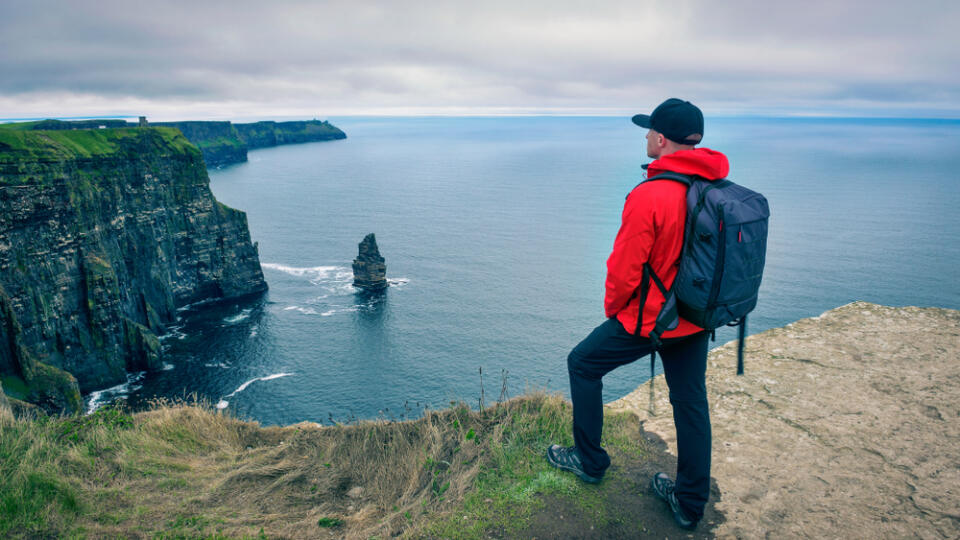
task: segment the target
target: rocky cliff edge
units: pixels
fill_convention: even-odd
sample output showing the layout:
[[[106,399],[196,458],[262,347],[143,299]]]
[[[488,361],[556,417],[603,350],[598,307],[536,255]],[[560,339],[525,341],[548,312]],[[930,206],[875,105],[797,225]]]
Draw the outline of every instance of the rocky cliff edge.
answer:
[[[896,308],[857,302],[747,338],[745,376],[735,376],[736,342],[729,343],[709,353],[707,382],[713,431],[713,475],[720,493],[714,505],[724,520],[708,514],[700,528],[722,537],[773,538],[955,538],[960,536],[960,316],[960,311],[912,307]],[[635,412],[645,428],[666,440],[671,453],[676,454],[675,432],[663,376],[654,379],[655,397],[651,403],[649,382],[609,407]]]

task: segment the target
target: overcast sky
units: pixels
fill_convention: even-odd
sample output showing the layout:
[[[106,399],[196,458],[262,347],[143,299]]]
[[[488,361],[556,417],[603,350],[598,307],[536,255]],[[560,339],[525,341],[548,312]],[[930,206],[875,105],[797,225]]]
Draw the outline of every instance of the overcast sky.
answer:
[[[145,114],[154,119],[240,119],[258,117],[321,117],[350,114],[631,114],[649,110],[666,97],[679,96],[700,104],[708,115],[739,114],[960,117],[960,2],[927,0],[843,2],[648,1],[370,1],[88,1],[0,0],[0,118],[52,117]]]

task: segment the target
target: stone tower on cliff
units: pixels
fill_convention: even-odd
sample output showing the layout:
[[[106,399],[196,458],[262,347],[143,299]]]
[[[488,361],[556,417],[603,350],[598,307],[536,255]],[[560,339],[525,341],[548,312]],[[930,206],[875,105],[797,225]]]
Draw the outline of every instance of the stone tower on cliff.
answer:
[[[353,285],[365,291],[377,291],[385,289],[388,285],[385,275],[386,269],[384,258],[380,255],[374,233],[367,235],[359,245],[359,255],[353,262],[354,281]]]

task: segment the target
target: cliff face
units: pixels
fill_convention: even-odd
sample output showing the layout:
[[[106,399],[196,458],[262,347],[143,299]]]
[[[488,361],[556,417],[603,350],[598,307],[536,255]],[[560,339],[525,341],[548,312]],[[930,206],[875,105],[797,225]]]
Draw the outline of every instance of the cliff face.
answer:
[[[287,144],[345,139],[346,135],[343,131],[326,121],[312,120],[308,121],[293,121],[281,122],[267,121],[245,124],[233,124],[242,139],[249,149],[253,149]]]
[[[233,124],[227,121],[183,121],[181,122],[163,122],[150,124],[154,126],[171,127],[179,129],[187,139],[197,145],[201,151],[204,161],[208,167],[214,167],[247,161],[247,147],[240,137]]]
[[[266,290],[255,245],[251,244],[245,214],[215,201],[199,151],[172,128],[128,128],[66,131],[0,131],[0,376],[19,378],[27,386],[26,399],[52,411],[79,408],[79,392],[121,383],[129,370],[155,369],[161,365],[158,335],[164,324],[172,321],[177,307],[202,300],[236,297]]]

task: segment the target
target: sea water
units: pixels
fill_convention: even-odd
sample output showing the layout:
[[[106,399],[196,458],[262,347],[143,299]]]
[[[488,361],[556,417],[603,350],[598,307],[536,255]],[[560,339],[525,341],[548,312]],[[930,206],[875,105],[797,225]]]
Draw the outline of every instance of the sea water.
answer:
[[[249,162],[210,171],[211,187],[219,201],[246,212],[270,290],[262,299],[185,309],[163,340],[165,371],[133,375],[129,383],[87,396],[88,409],[124,394],[135,407],[154,397],[200,397],[212,405],[267,424],[344,421],[360,418],[405,418],[461,400],[474,406],[533,390],[568,393],[566,356],[603,318],[605,263],[618,228],[625,195],[642,179],[641,165],[646,162],[644,132],[625,118],[515,117],[511,118],[331,118],[349,135],[347,140],[284,146],[250,152]],[[960,308],[957,265],[960,261],[960,121],[897,120],[708,118],[704,145],[729,155],[730,178],[767,195],[771,210],[768,256],[759,305],[750,319],[750,333],[783,325],[859,299],[884,304]],[[391,285],[382,296],[361,295],[352,286],[351,262],[364,235],[375,232]],[[643,359],[604,378],[605,401],[626,394],[649,377],[649,363]],[[726,328],[717,335],[718,346],[736,336]]]

